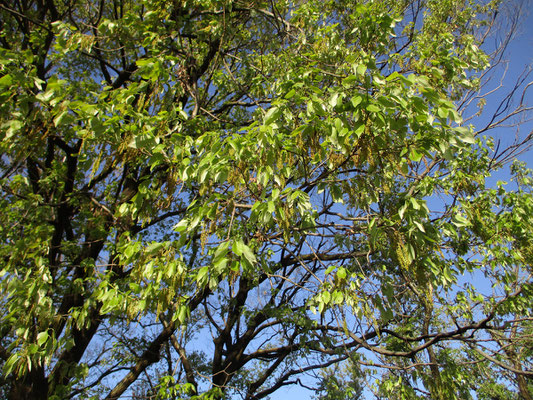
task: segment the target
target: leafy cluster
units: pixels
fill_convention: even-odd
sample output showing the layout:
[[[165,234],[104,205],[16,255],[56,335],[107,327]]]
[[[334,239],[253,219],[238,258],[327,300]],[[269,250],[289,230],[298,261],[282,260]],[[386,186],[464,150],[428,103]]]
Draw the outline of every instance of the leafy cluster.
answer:
[[[513,165],[511,185],[488,186],[485,180],[516,152],[528,145],[527,140],[500,153],[464,119],[473,110],[466,106],[482,87],[481,73],[495,61],[481,49],[495,23],[499,1],[450,0],[300,1],[185,0],[181,1],[87,0],[72,2],[30,1],[0,2],[0,305],[0,389],[11,399],[116,398],[261,399],[288,385],[316,386],[318,400],[367,397],[412,399],[531,398],[531,330],[533,205],[531,172],[518,162]],[[500,123],[529,109],[520,104],[516,110],[498,109]]]

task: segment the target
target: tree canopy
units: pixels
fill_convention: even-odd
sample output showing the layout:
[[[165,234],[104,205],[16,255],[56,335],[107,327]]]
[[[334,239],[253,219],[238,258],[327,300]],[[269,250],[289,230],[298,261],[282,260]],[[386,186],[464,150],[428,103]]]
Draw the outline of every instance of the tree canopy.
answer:
[[[531,108],[527,103],[528,73],[495,102],[484,106],[494,86],[489,79],[502,58],[517,21],[501,1],[457,0],[112,0],[1,0],[0,5],[0,361],[0,394],[11,399],[275,399],[277,389],[298,385],[316,390],[316,399],[532,399],[533,212],[532,175],[525,165],[512,160],[530,144],[530,135],[519,133],[513,143],[502,147],[489,135],[493,128],[518,125]],[[510,164],[509,183],[486,184],[487,179]]]

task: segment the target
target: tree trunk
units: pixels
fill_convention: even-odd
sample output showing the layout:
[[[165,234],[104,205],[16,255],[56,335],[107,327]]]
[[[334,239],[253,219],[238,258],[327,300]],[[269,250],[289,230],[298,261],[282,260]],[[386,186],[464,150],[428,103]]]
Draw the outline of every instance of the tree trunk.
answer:
[[[48,383],[44,373],[44,368],[40,367],[32,368],[32,369],[28,374],[21,378],[14,380],[10,389],[8,396],[8,400],[46,400],[48,397]]]

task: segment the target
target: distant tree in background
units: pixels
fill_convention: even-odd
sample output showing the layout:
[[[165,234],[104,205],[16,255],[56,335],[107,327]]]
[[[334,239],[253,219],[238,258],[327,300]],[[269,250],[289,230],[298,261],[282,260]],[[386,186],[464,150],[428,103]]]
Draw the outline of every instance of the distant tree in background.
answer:
[[[513,134],[530,111],[527,89],[531,86],[527,72],[495,104],[489,101],[498,84],[489,80],[515,30],[521,3],[512,3],[513,15],[504,11],[509,2],[466,0],[278,0],[99,0],[0,0],[0,365],[0,393],[11,399],[276,399],[276,390],[293,385],[314,388],[318,399],[363,398],[396,399],[532,399],[533,212],[532,176],[522,163],[512,163],[511,184],[485,185],[485,180],[530,146],[531,135],[521,132],[504,147],[490,137],[494,128],[510,126]]]

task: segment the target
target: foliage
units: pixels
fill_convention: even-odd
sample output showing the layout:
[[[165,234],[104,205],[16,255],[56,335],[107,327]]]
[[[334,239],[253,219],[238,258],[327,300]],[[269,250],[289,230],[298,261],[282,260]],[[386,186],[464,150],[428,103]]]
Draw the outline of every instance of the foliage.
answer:
[[[321,371],[322,375],[320,379],[315,398],[317,400],[329,400],[352,399],[357,399],[361,398],[364,386],[364,377],[357,360],[351,358],[347,358],[347,364],[336,363],[332,368],[326,368]]]
[[[1,296],[0,331],[1,389],[12,399],[116,398],[261,399],[310,375],[328,400],[349,392],[390,399],[458,399],[497,396],[531,398],[531,338],[533,207],[531,172],[519,163],[513,164],[511,184],[487,185],[487,179],[528,145],[530,136],[502,150],[465,120],[479,111],[468,104],[483,95],[484,73],[502,53],[484,53],[483,44],[496,25],[500,2],[465,0],[290,1],[190,0],[40,1],[0,2],[0,276]],[[527,75],[498,106],[488,129],[502,125],[527,112]],[[348,358],[351,363],[344,376],[330,376]]]

